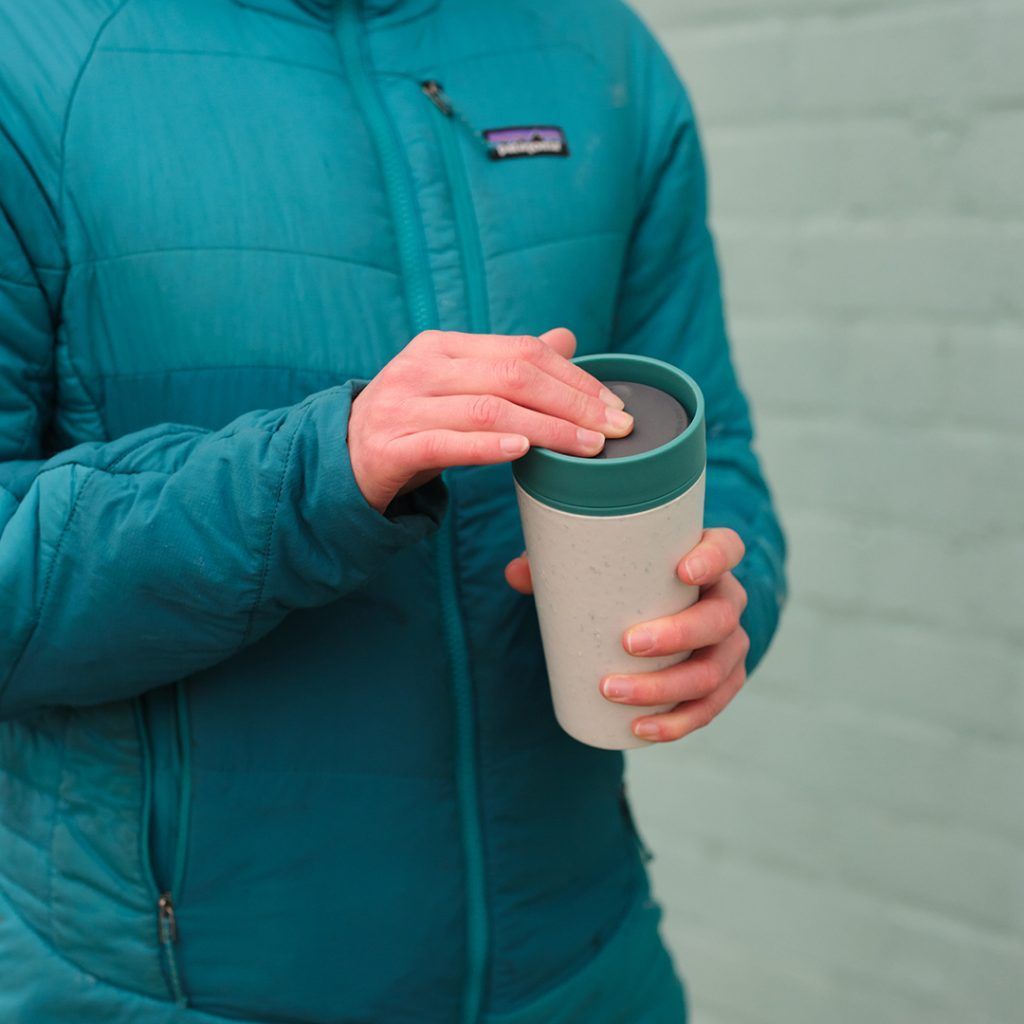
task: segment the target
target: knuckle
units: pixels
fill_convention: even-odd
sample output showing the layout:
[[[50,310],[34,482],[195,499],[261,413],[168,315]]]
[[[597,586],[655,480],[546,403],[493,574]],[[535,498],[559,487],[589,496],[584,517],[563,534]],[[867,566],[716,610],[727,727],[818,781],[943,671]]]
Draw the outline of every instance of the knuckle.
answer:
[[[724,637],[733,632],[738,627],[739,621],[739,611],[735,606],[728,602],[723,601],[719,605],[714,618],[714,623],[717,634]]]
[[[489,395],[480,395],[474,397],[469,404],[468,417],[471,424],[480,427],[491,427],[497,422],[501,411],[501,404],[495,396]]]
[[[701,671],[698,675],[696,688],[698,696],[706,696],[718,688],[724,680],[724,674],[721,667],[717,662],[708,660],[701,665]]]
[[[675,741],[680,739],[686,734],[686,728],[683,724],[673,722],[663,727],[662,734],[663,741]]]
[[[636,683],[635,700],[640,706],[653,706],[669,702],[672,698],[667,694],[668,686],[652,680],[648,682],[640,682]]]
[[[724,577],[729,572],[727,555],[721,548],[715,545],[708,545],[705,549],[705,553],[711,578],[720,577]]]
[[[441,332],[435,329],[428,329],[418,333],[411,341],[409,345],[414,345],[418,348],[428,348],[436,346],[439,342],[441,337]]]
[[[710,725],[715,718],[715,714],[713,710],[702,710],[695,716],[694,726],[694,730],[698,730],[703,729]]]
[[[400,387],[404,388],[408,385],[414,384],[422,375],[421,361],[409,353],[401,353],[387,365],[386,371],[391,388]]]
[[[734,530],[730,530],[736,546],[739,560],[746,554],[746,546],[740,534]]]
[[[404,403],[399,395],[390,389],[385,389],[380,395],[375,398],[375,405],[374,409],[375,419],[379,417],[380,422],[393,425],[401,419],[400,414]]]
[[[739,628],[741,612],[737,605],[729,604],[725,614],[726,623],[730,631],[733,632]]]
[[[374,434],[364,441],[362,447],[363,457],[368,465],[374,467],[376,472],[381,475],[387,475],[405,470],[404,463],[409,460],[402,458],[400,453],[392,446],[389,439],[379,434]]]
[[[474,438],[470,445],[471,457],[474,461],[482,463],[493,461],[492,449],[490,444],[483,438]]]
[[[365,454],[375,459],[385,457],[390,438],[388,434],[381,430],[377,429],[375,425],[368,424],[366,429],[359,431],[357,435],[360,446]]]
[[[440,435],[432,433],[424,433],[419,436],[418,447],[420,468],[432,468],[442,463],[444,443]]]
[[[706,593],[700,594],[694,602],[672,616],[679,639],[688,641],[701,631],[712,595]]]
[[[716,716],[717,711],[710,701],[705,701],[699,708],[695,709],[692,721],[692,729],[695,730],[706,728],[713,721]]]
[[[655,641],[655,650],[664,650],[665,654],[680,652],[693,649],[690,645],[690,635],[686,623],[677,621],[666,626],[663,631],[658,629],[652,630]]]
[[[741,654],[745,657],[747,653],[749,653],[751,646],[751,640],[749,635],[746,631],[741,629],[740,632],[740,644]]]
[[[514,335],[509,338],[508,347],[511,353],[519,358],[528,358],[535,357],[538,353],[538,346],[544,344],[536,338],[528,335]]]
[[[601,421],[603,417],[603,410],[598,410],[597,405],[604,406],[600,401],[594,399],[581,390],[573,388],[572,393],[572,410],[575,418],[581,421],[591,419]]]
[[[580,442],[577,435],[577,426],[563,419],[544,415],[540,432],[546,446],[575,454],[580,450]]]
[[[505,388],[512,391],[518,391],[524,387],[526,380],[525,368],[521,360],[513,358],[499,361],[496,368],[498,379]]]

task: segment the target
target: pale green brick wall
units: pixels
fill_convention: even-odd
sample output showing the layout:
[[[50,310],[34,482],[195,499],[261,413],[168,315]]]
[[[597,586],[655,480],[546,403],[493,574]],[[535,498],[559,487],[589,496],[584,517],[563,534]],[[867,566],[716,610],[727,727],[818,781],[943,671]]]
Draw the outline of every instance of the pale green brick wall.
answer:
[[[629,774],[640,826],[657,856],[652,868],[666,915],[664,929],[690,988],[696,1024],[1013,1024],[1024,1021],[1024,317],[1024,3],[933,0],[638,0],[636,5],[666,43],[692,93],[704,135],[735,356],[757,420],[758,444],[790,538],[792,597],[775,646],[732,708],[707,730],[670,747],[630,755]]]

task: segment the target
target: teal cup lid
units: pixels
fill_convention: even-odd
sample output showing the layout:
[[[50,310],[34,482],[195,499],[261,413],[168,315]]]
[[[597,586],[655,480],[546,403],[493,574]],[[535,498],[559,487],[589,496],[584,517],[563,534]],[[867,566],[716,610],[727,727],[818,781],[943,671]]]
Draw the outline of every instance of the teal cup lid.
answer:
[[[570,513],[605,516],[632,514],[659,506],[687,491],[704,471],[706,459],[704,398],[694,379],[671,364],[653,357],[620,353],[601,353],[576,357],[570,360],[601,381],[631,382],[658,389],[675,399],[684,409],[690,422],[681,433],[659,446],[634,454],[611,458],[575,456],[536,446],[511,464],[514,478],[526,493],[542,503]]]

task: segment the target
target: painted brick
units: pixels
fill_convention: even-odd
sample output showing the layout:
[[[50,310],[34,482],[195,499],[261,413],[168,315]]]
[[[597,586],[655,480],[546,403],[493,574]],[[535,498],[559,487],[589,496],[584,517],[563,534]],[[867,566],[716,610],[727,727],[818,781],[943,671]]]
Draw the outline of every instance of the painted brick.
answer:
[[[773,21],[748,26],[687,30],[685,35],[675,32],[670,21],[661,35],[675,54],[684,53],[677,61],[685,80],[690,84],[713,77],[717,84],[713,95],[702,94],[697,102],[698,117],[714,122],[738,118],[748,121],[770,116],[781,116],[792,104],[794,55],[790,33],[783,22]]]
[[[728,219],[719,220],[717,232],[728,276],[726,289],[738,313],[785,314],[808,310],[853,319],[868,313],[905,317],[985,317],[1001,310],[1018,317],[1024,312],[1024,224],[944,219],[907,221],[894,218],[862,220],[834,217],[790,224]]]
[[[1019,109],[1021,97],[1024,93],[1024,63],[1021,59],[1021,40],[1024,36],[1024,11],[1017,0],[1001,0],[981,5],[977,28],[979,49],[976,70],[971,82],[972,93],[982,99],[1008,102]]]
[[[966,643],[963,631],[946,629],[930,621],[920,624],[852,614],[844,608],[831,609],[805,603],[802,594],[789,611],[786,627],[770,660],[758,677],[758,688],[853,709],[869,705],[881,716],[915,720],[949,730],[951,742],[960,736],[1024,743],[1024,690],[1020,686],[1020,648],[1010,642],[989,640],[985,643]]]
[[[803,120],[769,120],[761,124],[729,125],[706,132],[710,152],[711,194],[720,219],[782,219],[837,216],[929,215],[938,204],[948,204],[956,189],[949,173],[949,163],[956,154],[964,163],[962,191],[973,197],[973,162],[983,160],[997,143],[1012,151],[1012,144],[985,136],[965,142],[958,134],[927,124],[909,126],[903,118],[890,115],[840,119],[829,116]],[[992,133],[998,132],[997,118],[993,118]]]
[[[954,167],[958,202],[967,212],[1003,216],[1021,221],[1021,183],[1024,179],[1024,111],[1012,110],[988,114],[978,121],[965,136],[956,155]]]
[[[794,28],[796,57],[795,80],[797,102],[801,109],[845,114],[869,111],[925,111],[948,120],[964,116],[972,62],[964,60],[965,42],[969,49],[975,37],[977,21],[971,3],[955,5],[931,4],[871,10],[859,18],[820,18]]]
[[[640,0],[637,7],[662,36],[689,87],[704,135],[733,352],[754,412],[758,448],[789,536],[791,599],[774,646],[733,705],[711,727],[668,747],[628,755],[629,777],[640,828],[657,855],[651,869],[666,915],[663,928],[687,984],[696,1024],[1017,1024],[1024,999],[1024,350],[1024,9],[1018,0]]]
[[[1012,436],[1024,434],[1024,403],[1021,399],[1021,378],[1024,374],[1024,349],[1021,344],[1021,327],[1018,321],[1005,323],[960,325],[950,328],[946,358],[948,366],[949,399],[957,407],[959,420],[966,425],[984,427]]]
[[[862,989],[879,988],[888,1001],[897,1000],[903,1013],[914,1008],[946,1020],[996,1021],[1011,1022],[1019,1006],[1019,965],[1024,948],[1020,942],[842,884],[832,877],[817,877],[734,856],[714,845],[680,843],[659,859],[659,877],[698,880],[701,898],[691,900],[687,929],[698,929],[694,947],[706,931],[750,948],[751,959],[775,955],[802,968],[813,977],[832,983],[840,978]],[[759,999],[752,1019],[768,1022],[794,1018],[766,1014]],[[820,1015],[815,1020],[854,1019],[852,1013]],[[733,962],[734,989],[744,983],[737,975],[737,957]],[[884,1019],[914,1019],[887,1014]]]
[[[772,471],[783,489],[795,502],[836,515],[857,516],[856,523],[892,522],[918,533],[937,555],[942,553],[941,536],[958,543],[992,532],[1012,534],[1019,523],[1013,516],[1022,483],[1014,471],[1022,455],[1018,437],[950,427],[897,428],[850,419],[775,416],[765,421],[760,434],[768,446],[787,445],[787,453],[777,459]],[[911,376],[907,386],[916,386]]]

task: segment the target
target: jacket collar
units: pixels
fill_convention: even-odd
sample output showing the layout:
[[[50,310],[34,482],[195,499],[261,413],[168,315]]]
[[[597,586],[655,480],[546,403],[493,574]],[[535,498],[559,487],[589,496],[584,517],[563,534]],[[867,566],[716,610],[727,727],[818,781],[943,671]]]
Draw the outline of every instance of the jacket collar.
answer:
[[[264,11],[277,16],[304,22],[330,22],[341,3],[353,3],[359,6],[367,19],[387,18],[396,16],[405,21],[427,13],[438,5],[439,0],[233,0],[239,5]]]

